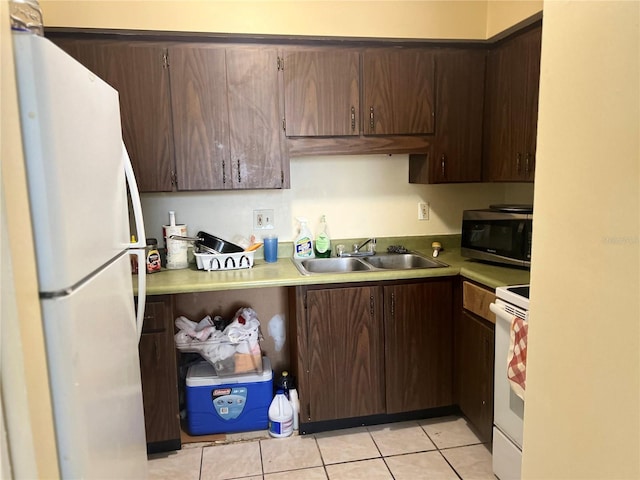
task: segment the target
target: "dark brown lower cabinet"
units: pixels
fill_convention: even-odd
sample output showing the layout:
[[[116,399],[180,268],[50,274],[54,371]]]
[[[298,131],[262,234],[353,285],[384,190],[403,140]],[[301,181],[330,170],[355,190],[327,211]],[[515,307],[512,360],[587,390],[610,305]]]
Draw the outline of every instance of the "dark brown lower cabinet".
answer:
[[[385,353],[386,409],[387,413],[398,413],[452,405],[452,282],[447,279],[384,287],[385,311]]]
[[[141,373],[147,447],[148,454],[164,451],[177,450],[181,448],[181,434],[179,414],[176,357],[174,339],[172,296],[147,296],[143,328],[139,346],[140,369]]]
[[[306,406],[305,414],[309,421],[322,421],[379,414],[384,413],[384,370],[381,295],[379,287],[365,287],[322,289],[309,289],[306,293],[307,317],[307,357],[308,373],[303,402]]]
[[[455,372],[455,400],[462,412],[473,425],[484,442],[490,442],[492,437],[494,384],[494,335],[495,327],[492,322],[462,307],[456,317],[454,350],[455,354],[454,368]],[[467,302],[468,308],[473,308],[473,304]],[[484,302],[488,306],[488,300]]]
[[[293,369],[297,377],[301,408],[301,424],[376,416],[378,423],[382,416],[452,406],[452,278],[416,282],[363,284],[297,287],[295,301],[296,321],[293,326],[295,339]]]

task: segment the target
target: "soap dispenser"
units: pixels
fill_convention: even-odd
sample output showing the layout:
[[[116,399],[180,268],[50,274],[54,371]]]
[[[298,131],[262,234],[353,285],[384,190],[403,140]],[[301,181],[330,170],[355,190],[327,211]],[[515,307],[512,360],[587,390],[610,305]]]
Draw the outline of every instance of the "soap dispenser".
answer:
[[[328,233],[326,221],[326,216],[322,215],[317,235],[315,241],[315,253],[316,257],[321,258],[326,258],[330,257],[331,253],[331,246],[330,239]]]

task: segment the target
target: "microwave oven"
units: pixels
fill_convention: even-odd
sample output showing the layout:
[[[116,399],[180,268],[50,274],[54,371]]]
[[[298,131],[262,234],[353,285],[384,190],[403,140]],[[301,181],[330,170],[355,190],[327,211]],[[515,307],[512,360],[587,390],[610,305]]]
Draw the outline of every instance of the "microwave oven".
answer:
[[[492,205],[489,209],[475,210],[465,210],[463,214],[461,238],[461,254],[465,257],[521,267],[530,267],[532,238],[532,223],[533,210],[531,205]]]

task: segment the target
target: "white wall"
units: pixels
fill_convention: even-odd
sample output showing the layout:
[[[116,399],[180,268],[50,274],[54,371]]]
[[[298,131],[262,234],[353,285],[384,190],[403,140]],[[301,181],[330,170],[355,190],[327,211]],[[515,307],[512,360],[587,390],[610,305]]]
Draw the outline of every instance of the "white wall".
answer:
[[[531,277],[531,313],[524,433],[523,479],[640,479],[640,73],[640,1],[546,1],[544,7],[535,198],[536,210]]]
[[[331,236],[337,238],[404,236],[460,233],[461,211],[468,208],[486,208],[489,204],[510,201],[521,203],[532,201],[532,186],[528,184],[504,184],[416,185],[408,183],[408,155],[367,155],[293,158],[291,162],[291,189],[223,192],[198,192],[142,195],[147,235],[161,239],[161,225],[168,223],[168,210],[175,210],[178,222],[187,224],[190,235],[202,230],[231,241],[236,234],[247,237],[254,233],[258,238],[266,230],[253,230],[253,209],[274,209],[275,231],[283,241],[292,241],[296,232],[295,216],[308,217],[313,232],[322,214],[326,214]],[[418,201],[427,201],[430,205],[430,219],[424,222],[417,219]]]

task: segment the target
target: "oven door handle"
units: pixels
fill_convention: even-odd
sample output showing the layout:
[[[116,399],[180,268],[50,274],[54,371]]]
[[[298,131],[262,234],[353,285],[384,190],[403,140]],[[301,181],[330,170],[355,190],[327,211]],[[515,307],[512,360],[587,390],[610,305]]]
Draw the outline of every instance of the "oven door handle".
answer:
[[[506,311],[494,303],[490,303],[489,307],[492,312],[497,315],[502,315],[506,314]]]
[[[510,314],[504,308],[492,302],[489,306],[490,310],[496,315],[496,319],[499,319],[511,325],[514,315]]]

